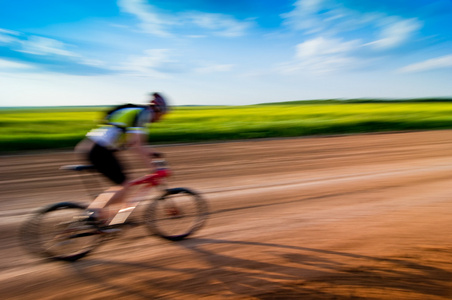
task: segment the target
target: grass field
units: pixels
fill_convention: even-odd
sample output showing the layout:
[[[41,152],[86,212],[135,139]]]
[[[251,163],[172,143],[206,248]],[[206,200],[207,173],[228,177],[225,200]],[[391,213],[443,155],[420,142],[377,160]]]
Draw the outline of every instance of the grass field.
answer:
[[[326,101],[290,102],[275,104],[240,106],[222,106],[176,107],[162,122],[153,124],[150,129],[150,144],[214,141],[274,137],[287,137],[388,131],[438,129],[452,128],[452,101],[446,101],[367,101]],[[40,149],[72,148],[89,129],[96,125],[106,108],[98,107],[72,107],[66,108],[0,109],[0,153]]]

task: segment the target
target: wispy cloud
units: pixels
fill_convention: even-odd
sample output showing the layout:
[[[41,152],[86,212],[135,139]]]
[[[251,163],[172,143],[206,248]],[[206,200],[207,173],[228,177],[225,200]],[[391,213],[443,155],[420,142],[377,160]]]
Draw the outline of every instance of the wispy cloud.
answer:
[[[29,64],[22,63],[8,60],[2,59],[0,59],[0,71],[6,72],[19,71],[25,71],[33,69],[33,66]]]
[[[156,36],[165,37],[174,36],[174,32],[182,28],[186,31],[189,30],[195,31],[188,35],[193,35],[198,37],[204,34],[208,34],[226,37],[236,37],[244,35],[253,23],[250,21],[240,21],[229,15],[214,13],[210,13],[195,11],[173,13],[169,14],[159,10],[144,0],[118,0],[118,5],[122,11],[134,15],[140,22],[140,27],[143,31]],[[198,30],[203,30],[203,33],[199,33]]]
[[[366,44],[382,50],[393,48],[401,45],[410,40],[416,31],[422,27],[422,23],[415,19],[413,19],[386,18],[382,22],[381,26],[380,39]]]
[[[359,46],[359,41],[344,41],[340,39],[317,37],[318,38],[311,39],[297,45],[294,59],[292,61],[285,63],[280,66],[280,71],[284,73],[302,72],[309,73],[322,74],[329,73],[341,70],[353,68],[356,64],[356,59],[349,54]]]
[[[133,15],[139,19],[142,30],[153,35],[165,37],[170,35],[167,27],[175,22],[170,20],[174,18],[167,15],[165,16],[158,14],[155,7],[151,5],[147,2],[143,0],[118,0],[118,6],[122,11]]]
[[[452,68],[452,55],[445,55],[447,56],[443,56],[431,59],[409,65],[399,69],[399,72],[405,73],[409,73],[420,72],[429,71],[433,70],[440,69]]]
[[[375,60],[381,59],[382,55],[386,55],[412,42],[423,25],[417,18],[406,18],[381,11],[374,11],[367,9],[352,9],[345,6],[344,2],[336,0],[299,0],[294,3],[293,10],[282,15],[284,26],[294,32],[303,34],[300,38],[306,39],[295,46],[295,54],[292,61],[281,64],[280,69],[284,73],[291,72],[321,74],[362,68],[370,65]]]
[[[343,32],[356,30],[385,18],[385,15],[377,12],[362,12],[347,8],[337,0],[299,0],[294,3],[294,9],[287,13],[281,15],[283,21],[283,25],[292,30],[297,31],[302,31],[307,34],[326,33],[331,35],[338,34]]]
[[[149,49],[144,51],[142,55],[132,55],[117,67],[113,68],[129,75],[137,76],[150,77],[167,78],[170,73],[178,73],[185,72],[185,65],[172,57],[172,51],[169,49]]]
[[[73,57],[79,56],[78,55],[68,50],[66,44],[60,41],[50,38],[33,35],[28,35],[15,31],[8,30],[0,28],[0,43],[4,44],[4,46],[9,47],[15,51],[20,52],[36,55],[53,55]]]
[[[301,31],[306,34],[315,35],[320,35],[339,36],[345,33],[352,33],[356,35],[361,35],[361,39],[365,41],[365,45],[370,46],[376,50],[385,50],[397,47],[408,42],[422,26],[421,22],[415,18],[405,19],[399,16],[391,15],[384,12],[374,11],[359,11],[345,7],[341,2],[334,0],[298,0],[294,5],[294,10],[282,15],[284,25],[294,31]],[[359,32],[364,29],[365,34]]]
[[[174,50],[168,49],[150,49],[143,51],[143,55],[134,55],[129,57],[122,63],[118,66],[112,68],[124,74],[132,76],[164,78],[168,78],[172,76],[172,74],[189,73],[207,74],[212,73],[227,72],[233,69],[234,65],[230,64],[220,64],[212,62],[194,62],[186,61],[182,62],[178,54],[176,54]]]
[[[322,10],[325,5],[324,0],[299,0],[294,3],[294,9],[287,13],[280,15],[283,19],[283,25],[292,29],[296,31],[307,31],[307,33],[313,33],[318,32],[324,30],[325,26],[321,19],[328,19],[327,14],[332,14],[331,10],[323,15],[324,16],[319,16],[318,12]],[[340,14],[332,12],[335,16]]]
[[[35,36],[31,36],[26,40],[21,41],[23,47],[17,51],[37,55],[54,55],[72,57],[78,57],[80,56],[68,50],[67,49],[67,45],[62,42],[57,40],[44,37]]]
[[[201,67],[195,68],[195,72],[205,74],[211,73],[226,72],[231,71],[234,67],[234,65],[232,64],[217,64],[211,63],[213,64],[206,64],[206,65]]]
[[[3,58],[2,67],[12,71],[26,68],[32,70],[39,71],[46,70],[54,72],[72,74],[80,74],[86,71],[86,75],[93,74],[104,74],[112,71],[103,67],[103,63],[97,60],[86,58],[76,52],[69,50],[72,46],[58,40],[46,37],[34,35],[29,35],[20,32],[4,29],[0,29],[0,46],[2,46],[2,54]]]
[[[229,15],[209,13],[197,12],[190,12],[180,15],[182,16],[181,20],[189,24],[193,24],[214,34],[215,35],[227,37],[237,37],[245,35],[248,29],[252,27],[252,21],[239,21]]]
[[[17,36],[21,34],[20,33],[15,31],[8,30],[0,28],[0,45],[3,44],[9,44],[14,42],[18,40]]]

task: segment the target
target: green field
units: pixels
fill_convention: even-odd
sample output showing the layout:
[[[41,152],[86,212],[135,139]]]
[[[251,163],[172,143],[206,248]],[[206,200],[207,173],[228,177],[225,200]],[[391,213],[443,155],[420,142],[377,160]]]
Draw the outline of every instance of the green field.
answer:
[[[445,129],[452,128],[452,101],[435,99],[418,101],[382,101],[370,100],[289,102],[274,104],[239,106],[208,106],[176,107],[162,122],[154,124],[150,127],[150,144],[195,142],[276,137],[288,137],[388,131]],[[44,108],[0,109],[0,152],[4,153],[40,149],[72,148],[88,130],[94,126],[106,108],[98,107],[71,107],[69,108]]]

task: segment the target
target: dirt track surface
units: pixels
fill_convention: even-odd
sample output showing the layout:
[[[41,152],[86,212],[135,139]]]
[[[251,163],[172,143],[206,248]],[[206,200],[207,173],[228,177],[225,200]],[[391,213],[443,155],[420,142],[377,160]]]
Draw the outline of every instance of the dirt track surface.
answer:
[[[207,226],[191,238],[180,242],[169,242],[150,235],[141,227],[134,228],[102,246],[89,256],[75,263],[48,262],[27,254],[17,242],[17,229],[31,211],[45,204],[62,201],[87,202],[88,198],[78,178],[69,172],[58,170],[60,165],[77,163],[76,157],[70,152],[0,157],[1,214],[0,229],[0,294],[2,299],[452,299],[452,131],[424,132],[252,141],[165,147],[158,148],[166,154],[175,174],[170,181],[171,186],[186,186],[203,193],[210,203],[211,214]],[[134,176],[144,173],[137,162],[127,157]]]

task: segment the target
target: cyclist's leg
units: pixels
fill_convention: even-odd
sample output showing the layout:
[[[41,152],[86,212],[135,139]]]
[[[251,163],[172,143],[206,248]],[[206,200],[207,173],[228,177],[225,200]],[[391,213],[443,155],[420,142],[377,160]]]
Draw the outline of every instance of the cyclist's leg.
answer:
[[[94,212],[97,218],[107,221],[110,217],[107,211],[111,208],[110,206],[114,204],[121,203],[124,198],[127,189],[129,185],[121,165],[112,151],[106,148],[96,144],[94,144],[88,154],[88,160],[94,165],[97,170],[112,181],[115,185],[99,195],[89,206],[88,209]]]
[[[88,159],[94,166],[97,170],[109,179],[114,183],[118,185],[122,185],[127,179],[121,164],[115,155],[113,151],[106,148],[95,143],[88,153]]]

